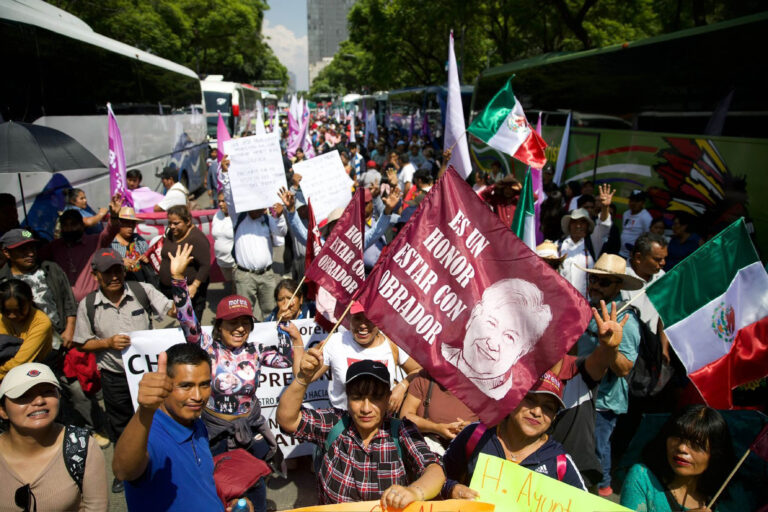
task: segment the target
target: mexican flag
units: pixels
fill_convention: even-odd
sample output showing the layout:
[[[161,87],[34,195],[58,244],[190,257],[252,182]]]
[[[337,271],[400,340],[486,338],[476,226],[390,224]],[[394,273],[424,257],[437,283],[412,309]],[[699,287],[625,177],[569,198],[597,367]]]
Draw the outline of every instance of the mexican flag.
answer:
[[[741,219],[728,227],[648,287],[646,293],[661,317],[671,344],[687,370],[689,377],[709,406],[719,409],[732,408],[731,389],[768,375],[768,276],[748,235],[744,221]]]
[[[526,118],[522,107],[515,97],[511,87],[511,77],[502,89],[494,96],[481,115],[474,120],[468,129],[470,133],[479,138],[492,147],[511,156],[532,167],[542,168],[546,162],[544,151],[547,145],[541,137],[532,128]]]
[[[522,189],[515,212],[511,228],[514,233],[531,249],[535,251],[536,243],[536,236],[535,215],[533,194],[531,169],[529,168],[525,176]]]

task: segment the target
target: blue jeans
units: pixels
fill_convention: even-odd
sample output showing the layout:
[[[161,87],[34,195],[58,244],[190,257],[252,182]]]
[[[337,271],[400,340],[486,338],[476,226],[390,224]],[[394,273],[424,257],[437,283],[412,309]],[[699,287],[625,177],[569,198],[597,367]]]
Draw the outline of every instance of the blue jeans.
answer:
[[[611,436],[616,424],[618,415],[610,411],[597,411],[596,415],[595,430],[596,452],[602,467],[602,479],[597,486],[600,488],[605,488],[611,486]]]

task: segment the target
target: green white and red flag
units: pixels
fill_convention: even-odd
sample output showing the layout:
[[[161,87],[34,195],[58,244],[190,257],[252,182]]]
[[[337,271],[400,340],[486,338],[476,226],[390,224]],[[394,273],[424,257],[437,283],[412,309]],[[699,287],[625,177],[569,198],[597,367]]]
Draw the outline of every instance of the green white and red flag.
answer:
[[[670,342],[686,369],[689,377],[709,406],[719,409],[728,409],[733,407],[731,390],[740,385],[757,380],[768,375],[768,276],[749,237],[744,221],[740,218],[648,287],[646,293],[661,317]]]
[[[468,130],[473,135],[477,137],[490,146],[513,157],[531,167],[542,168],[546,162],[544,150],[547,145],[538,133],[532,128],[527,119],[520,103],[516,98],[512,90],[510,78],[502,89],[494,96],[481,115],[474,119]]]
[[[523,184],[517,207],[515,211],[511,228],[518,238],[524,242],[530,249],[535,251],[536,245],[536,227],[532,180],[532,170],[529,168],[526,173]]]

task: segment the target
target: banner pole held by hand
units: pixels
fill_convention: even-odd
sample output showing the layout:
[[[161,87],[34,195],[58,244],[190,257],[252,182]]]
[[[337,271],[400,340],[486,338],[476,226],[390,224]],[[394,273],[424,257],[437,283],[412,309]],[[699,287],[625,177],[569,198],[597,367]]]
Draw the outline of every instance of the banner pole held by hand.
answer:
[[[305,274],[301,279],[292,295],[289,300],[289,305],[290,305],[300,289],[305,280],[306,276]],[[282,319],[283,315],[282,315],[278,318],[277,323],[279,323]]]
[[[738,462],[735,467],[728,476],[717,492],[707,506],[711,510],[714,504],[726,487],[732,478],[744,462],[749,454],[751,449],[747,449],[744,454]]]
[[[617,316],[623,312],[637,299],[642,296],[646,294],[646,288],[643,288],[642,290],[623,305],[617,312]]]
[[[354,301],[350,301],[350,302],[334,326],[325,339],[322,343],[320,347],[322,349],[328,340],[331,336],[336,330],[343,320],[347,314],[351,306]]]

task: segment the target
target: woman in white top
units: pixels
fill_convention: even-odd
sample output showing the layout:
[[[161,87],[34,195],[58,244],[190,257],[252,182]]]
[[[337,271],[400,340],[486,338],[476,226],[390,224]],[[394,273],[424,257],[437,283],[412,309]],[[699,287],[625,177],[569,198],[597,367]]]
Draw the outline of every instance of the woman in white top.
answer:
[[[579,208],[564,216],[561,221],[562,232],[568,234],[560,243],[559,253],[561,257],[565,257],[560,272],[583,296],[587,297],[587,284],[586,273],[579,269],[576,265],[586,268],[592,268],[610,232],[612,222],[609,212],[609,207],[615,190],[611,190],[610,186],[602,183],[599,187],[599,195],[601,207],[597,227],[586,209]]]
[[[399,411],[411,381],[417,376],[422,367],[390,340],[365,316],[365,310],[357,301],[350,306],[350,331],[338,332],[332,335],[323,345],[323,364],[313,376],[312,381],[316,381],[330,369],[333,375],[328,393],[331,406],[338,409],[347,410],[347,399],[345,391],[346,370],[352,363],[362,360],[375,360],[384,363],[390,371],[390,384],[392,388],[389,404],[390,414]],[[396,367],[401,367],[405,377],[398,382]]]
[[[217,200],[219,210],[214,217],[211,224],[211,234],[214,240],[214,252],[217,263],[225,279],[225,285],[227,289],[227,293],[231,293],[231,284],[233,277],[233,271],[235,263],[233,254],[234,236],[232,220],[228,213],[228,209],[225,197],[223,191],[218,193]]]

